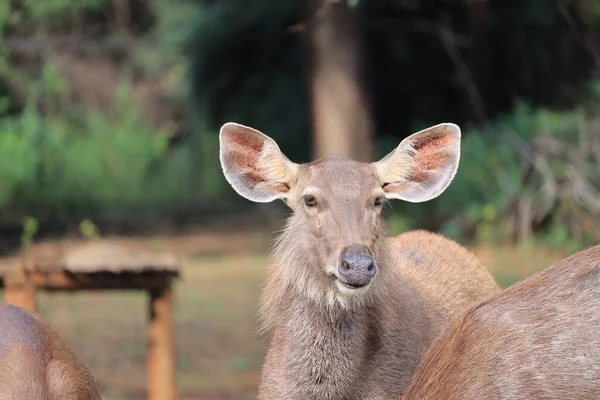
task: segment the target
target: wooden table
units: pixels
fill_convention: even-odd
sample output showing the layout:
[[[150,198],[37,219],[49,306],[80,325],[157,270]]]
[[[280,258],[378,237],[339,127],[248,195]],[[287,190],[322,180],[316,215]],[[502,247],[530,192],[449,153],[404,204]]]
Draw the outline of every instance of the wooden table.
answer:
[[[51,291],[106,290],[144,290],[149,294],[148,309],[149,316],[147,362],[148,396],[149,400],[174,400],[176,395],[175,382],[175,368],[173,334],[173,324],[172,283],[179,275],[179,265],[170,254],[140,253],[131,252],[117,245],[98,242],[91,242],[75,247],[54,261],[29,259],[26,261],[13,258],[0,269],[0,284],[5,287],[5,302],[36,311],[37,305],[36,292],[40,290]]]

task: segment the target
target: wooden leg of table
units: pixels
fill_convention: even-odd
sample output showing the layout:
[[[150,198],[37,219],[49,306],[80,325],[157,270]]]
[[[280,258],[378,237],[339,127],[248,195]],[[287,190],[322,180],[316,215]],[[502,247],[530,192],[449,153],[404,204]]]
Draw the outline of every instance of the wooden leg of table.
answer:
[[[26,271],[20,268],[19,267],[5,276],[5,301],[6,303],[21,307],[35,312],[37,308],[36,288],[34,283],[29,278]]]
[[[147,361],[148,379],[148,396],[149,400],[175,400],[175,365],[174,361],[172,293],[172,288],[169,286],[159,289],[152,289],[150,292],[150,314]]]

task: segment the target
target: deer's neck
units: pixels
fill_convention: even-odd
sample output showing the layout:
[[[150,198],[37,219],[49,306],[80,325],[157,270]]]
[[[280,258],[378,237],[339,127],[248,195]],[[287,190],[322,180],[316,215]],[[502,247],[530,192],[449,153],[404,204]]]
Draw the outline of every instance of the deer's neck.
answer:
[[[290,298],[275,327],[282,365],[280,365],[287,387],[285,392],[294,394],[293,398],[319,399],[354,398],[355,394],[350,392],[364,376],[361,372],[374,350],[381,345],[379,320],[376,309],[370,306],[348,310],[339,306],[333,309],[316,309],[313,300],[297,297]]]
[[[423,349],[420,337],[423,333],[419,307],[414,290],[403,280],[387,250],[387,241],[380,241],[374,251],[380,267],[378,274],[367,292],[357,296],[341,294],[323,271],[319,250],[314,248],[314,242],[298,240],[292,229],[286,229],[280,238],[274,254],[274,262],[269,269],[266,286],[262,296],[261,313],[264,328],[273,329],[273,338],[263,369],[260,399],[315,399],[345,400],[364,399],[375,393],[390,393],[398,399],[397,386],[407,382]]]
[[[285,287],[286,295],[277,297],[277,302],[271,302],[272,326],[275,331],[264,368],[262,390],[278,394],[274,397],[265,396],[260,398],[321,399],[340,400],[363,399],[377,393],[399,397],[398,388],[407,384],[424,348],[427,335],[427,322],[420,308],[415,291],[398,276],[380,276],[380,286],[373,287],[374,294],[369,301],[350,303],[348,308],[341,303],[328,304],[306,295],[295,285]],[[267,286],[265,294],[270,293]]]

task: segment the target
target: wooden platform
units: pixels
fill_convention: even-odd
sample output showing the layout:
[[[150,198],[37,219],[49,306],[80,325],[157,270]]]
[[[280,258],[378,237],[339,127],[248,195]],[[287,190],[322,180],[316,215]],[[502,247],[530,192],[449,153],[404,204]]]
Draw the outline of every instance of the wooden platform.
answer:
[[[176,396],[175,383],[175,368],[173,342],[173,323],[172,286],[173,281],[180,276],[179,267],[176,259],[167,253],[152,253],[134,252],[114,243],[99,241],[95,242],[83,242],[66,250],[56,249],[45,254],[36,254],[6,258],[0,262],[0,285],[5,286],[5,302],[36,311],[37,307],[36,291],[41,290],[54,291],[103,290],[143,290],[148,293],[149,315],[147,362],[148,374],[148,398],[152,400],[174,400]]]

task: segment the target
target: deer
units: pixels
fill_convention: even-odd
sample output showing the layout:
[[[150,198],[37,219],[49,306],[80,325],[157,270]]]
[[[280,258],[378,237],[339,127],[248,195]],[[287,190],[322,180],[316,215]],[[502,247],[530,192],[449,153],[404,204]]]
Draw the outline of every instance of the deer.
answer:
[[[293,163],[283,154],[274,140],[258,130],[230,121],[221,127],[219,134],[221,166],[226,180],[239,195],[253,202],[266,203],[281,199],[292,211],[274,244],[259,307],[260,331],[272,333],[262,369],[258,396],[259,400],[302,399],[354,400],[398,399],[407,385],[422,355],[437,333],[471,304],[479,303],[501,289],[479,260],[465,248],[439,234],[418,229],[389,238],[381,213],[383,204],[391,198],[414,203],[424,202],[441,195],[456,174],[460,156],[460,128],[452,123],[440,124],[410,135],[389,154],[377,162],[365,163],[332,155],[304,164]]]
[[[25,399],[48,400],[101,400],[95,381],[86,365],[81,362],[62,340],[45,319],[33,312],[10,304],[0,304],[0,400],[21,400]]]
[[[403,400],[518,400],[533,399],[556,400],[585,400],[600,399],[600,246],[594,246],[574,254],[492,296],[467,310],[450,325],[427,351],[420,363]]]

